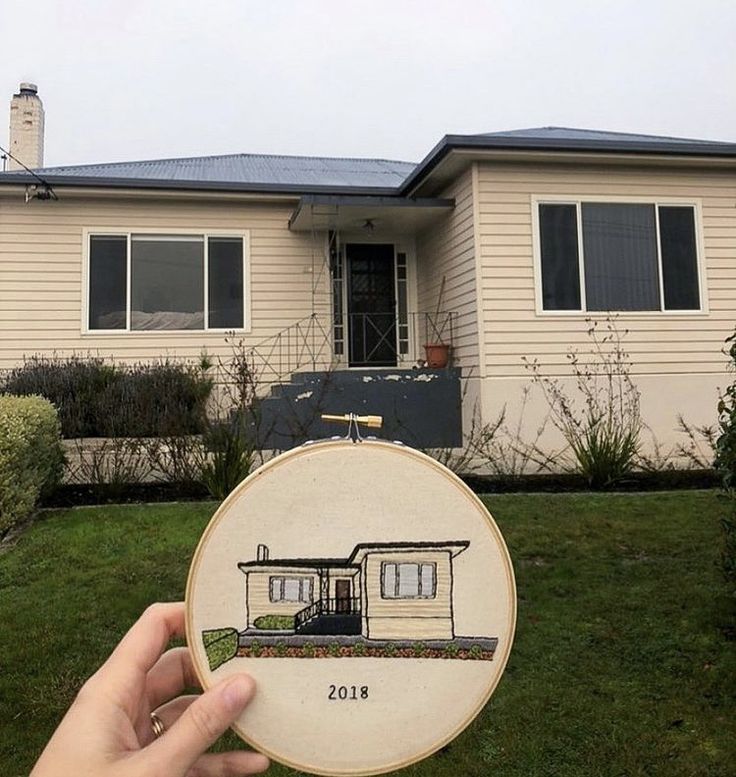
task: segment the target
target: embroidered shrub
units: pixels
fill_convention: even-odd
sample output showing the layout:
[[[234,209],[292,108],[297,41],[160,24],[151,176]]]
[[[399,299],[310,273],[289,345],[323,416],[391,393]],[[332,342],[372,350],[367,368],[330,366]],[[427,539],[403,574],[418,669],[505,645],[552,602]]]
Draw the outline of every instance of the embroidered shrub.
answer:
[[[254,625],[257,629],[270,630],[293,630],[295,621],[293,616],[288,616],[273,614],[269,614],[255,618]]]
[[[210,670],[213,671],[236,655],[238,648],[238,631],[234,628],[221,628],[219,629],[207,630],[202,632],[202,639],[207,657]]]

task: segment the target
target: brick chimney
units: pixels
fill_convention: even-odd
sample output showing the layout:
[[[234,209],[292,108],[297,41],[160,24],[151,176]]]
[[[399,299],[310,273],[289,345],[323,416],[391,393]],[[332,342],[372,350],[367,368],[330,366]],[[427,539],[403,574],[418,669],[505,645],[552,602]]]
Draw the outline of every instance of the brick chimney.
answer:
[[[24,82],[20,84],[19,92],[13,95],[10,106],[9,152],[31,169],[43,167],[44,145],[44,110],[42,102],[38,95],[38,89],[35,84]],[[9,158],[7,167],[9,171],[22,169],[21,165]]]

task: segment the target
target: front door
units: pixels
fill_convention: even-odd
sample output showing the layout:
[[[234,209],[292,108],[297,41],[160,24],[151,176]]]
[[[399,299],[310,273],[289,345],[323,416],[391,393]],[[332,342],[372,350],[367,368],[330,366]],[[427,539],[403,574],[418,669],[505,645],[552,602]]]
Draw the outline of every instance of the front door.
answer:
[[[336,601],[336,613],[351,613],[351,582],[348,580],[337,580],[335,585]]]
[[[357,367],[397,366],[395,273],[393,244],[346,244],[348,334],[349,340],[349,365]]]

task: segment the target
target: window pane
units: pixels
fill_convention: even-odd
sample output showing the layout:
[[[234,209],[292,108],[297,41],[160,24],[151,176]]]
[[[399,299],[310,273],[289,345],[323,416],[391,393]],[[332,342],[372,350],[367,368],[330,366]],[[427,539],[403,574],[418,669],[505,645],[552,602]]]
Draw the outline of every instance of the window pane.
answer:
[[[542,294],[543,310],[580,310],[580,290],[577,221],[576,206],[567,204],[543,204],[539,206],[542,277]]]
[[[311,578],[304,578],[302,582],[302,601],[306,603],[312,603],[312,582],[313,582]]]
[[[282,583],[283,579],[275,577],[270,579],[270,597],[271,601],[276,602],[282,600]]]
[[[424,597],[434,597],[435,593],[435,564],[421,564],[421,595]]]
[[[211,237],[208,243],[208,282],[209,328],[242,328],[244,324],[243,307],[244,294],[243,289],[243,238]]]
[[[658,267],[654,205],[643,204],[582,203],[582,211],[586,300],[586,309],[593,311],[660,310]]]
[[[399,585],[399,589],[398,593],[400,598],[407,597],[415,597],[419,595],[419,564],[398,564]]]
[[[283,600],[291,602],[300,602],[300,578],[284,578]]]
[[[91,236],[89,250],[89,298],[88,302],[89,316],[88,325],[90,329],[126,329],[127,238],[123,236]]]
[[[659,220],[665,307],[671,310],[695,310],[700,308],[694,212],[693,207],[673,206],[659,206]]]
[[[204,328],[204,255],[202,238],[133,235],[131,250],[131,328],[137,330],[183,330]]]
[[[396,564],[390,563],[385,563],[383,567],[383,598],[395,598],[396,594]]]

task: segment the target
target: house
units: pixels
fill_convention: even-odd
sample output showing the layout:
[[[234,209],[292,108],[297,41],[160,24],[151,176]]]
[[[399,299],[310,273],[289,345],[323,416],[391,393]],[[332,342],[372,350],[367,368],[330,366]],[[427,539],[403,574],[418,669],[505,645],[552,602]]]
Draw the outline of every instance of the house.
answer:
[[[455,638],[453,614],[453,559],[469,547],[468,541],[442,542],[397,542],[359,543],[346,558],[313,558],[271,559],[268,548],[260,544],[256,560],[239,563],[239,567],[246,577],[246,630],[259,630],[260,623],[274,623],[280,618],[287,622],[296,635],[360,635],[367,639],[382,640],[450,640]]]
[[[263,411],[289,428],[275,428],[275,447],[287,447],[286,439],[334,433],[314,422],[316,411],[377,413],[387,417],[384,435],[422,446],[459,445],[472,420],[489,424],[505,406],[509,420],[519,415],[530,376],[522,358],[537,359],[549,376],[570,380],[569,350],[587,348],[589,323],[612,314],[625,337],[644,422],[663,449],[676,444],[678,415],[694,425],[713,423],[718,390],[729,380],[722,348],[736,318],[736,144],[554,127],[471,135],[445,135],[419,164],[381,159],[344,159],[250,154],[42,168],[35,175],[15,170],[0,175],[0,368],[11,368],[29,354],[94,353],[132,361],[169,357],[195,359],[203,351],[226,357],[225,332],[234,331],[250,351],[262,384],[276,387]],[[526,402],[522,432],[533,434],[548,412],[540,394],[532,392]],[[426,345],[450,346],[450,368],[424,354]],[[43,121],[27,126],[39,133]]]

